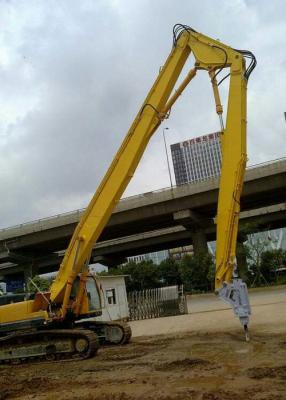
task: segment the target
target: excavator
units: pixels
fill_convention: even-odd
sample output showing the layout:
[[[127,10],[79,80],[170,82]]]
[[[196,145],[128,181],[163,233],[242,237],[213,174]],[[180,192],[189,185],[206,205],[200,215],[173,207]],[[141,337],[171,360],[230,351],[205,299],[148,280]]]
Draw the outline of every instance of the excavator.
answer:
[[[230,304],[245,330],[247,338],[249,318],[251,313],[246,284],[237,276],[236,247],[241,194],[247,158],[246,149],[246,95],[248,79],[256,64],[255,56],[249,51],[234,49],[218,41],[204,35],[185,25],[176,24],[173,29],[173,37],[172,50],[160,72],[112,162],[74,232],[56,277],[47,293],[38,292],[33,299],[0,306],[0,362],[20,362],[33,359],[57,360],[75,358],[86,358],[95,355],[98,348],[98,337],[103,337],[110,342],[125,343],[130,339],[131,333],[127,326],[97,322],[95,317],[101,313],[99,289],[95,278],[89,275],[88,267],[93,247],[107,223],[114,208],[120,199],[134,173],[136,168],[151,137],[163,121],[168,118],[172,107],[192,79],[202,71],[206,71],[209,75],[221,128],[222,163],[216,221],[216,260],[215,291],[221,299]],[[229,76],[229,89],[226,122],[224,127],[223,111],[218,86]],[[192,54],[196,62],[175,90],[175,85],[188,58]],[[226,70],[226,75],[218,81],[219,74]]]

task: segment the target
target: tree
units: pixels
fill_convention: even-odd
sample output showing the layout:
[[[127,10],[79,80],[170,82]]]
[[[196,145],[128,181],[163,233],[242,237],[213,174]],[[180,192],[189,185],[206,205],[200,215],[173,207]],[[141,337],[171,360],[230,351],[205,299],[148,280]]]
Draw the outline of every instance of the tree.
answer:
[[[160,279],[159,267],[150,260],[147,261],[143,261],[139,263],[131,262],[127,263],[116,268],[112,268],[108,270],[108,275],[116,275],[121,274],[128,275],[128,278],[126,280],[126,288],[128,292],[130,291],[148,289],[157,287],[162,286]]]
[[[248,241],[246,245],[248,251],[248,255],[250,271],[253,274],[254,278],[252,282],[252,286],[256,285],[261,287],[262,282],[269,284],[266,278],[264,275],[261,267],[262,255],[266,250],[268,243],[266,239],[258,235],[250,234],[248,237]]]
[[[29,280],[28,287],[28,292],[30,293],[34,293],[38,292],[38,288],[37,290],[38,287],[40,291],[44,292],[49,290],[50,286],[50,280],[41,277],[37,275],[33,277],[32,280],[35,284],[35,285],[30,281]],[[36,287],[37,285],[37,289]]]
[[[275,249],[271,250],[268,250],[263,252],[261,256],[261,272],[268,282],[277,282],[278,278],[277,271],[279,268],[284,267],[286,266],[286,251],[282,249]]]
[[[180,270],[181,278],[186,290],[208,291],[211,287],[209,280],[210,274],[210,270],[214,268],[213,264],[213,260],[212,256],[208,253],[202,253],[195,256],[185,255],[180,263]]]
[[[208,273],[207,275],[207,279],[210,285],[211,290],[213,291],[215,286],[215,277],[216,267],[214,262],[212,262],[209,267]]]
[[[159,266],[154,264],[151,260],[138,263],[132,262],[127,263],[116,268],[110,268],[107,274],[106,272],[100,273],[103,275],[114,275],[123,274],[129,276],[126,280],[126,287],[128,292],[136,290],[150,289],[168,285],[177,285],[184,284],[186,290],[206,291],[212,288],[214,283],[215,268],[212,256],[208,253],[203,253],[196,256],[185,255],[181,261],[177,261],[171,258],[162,261]]]
[[[240,227],[237,239],[236,253],[238,273],[239,277],[243,279],[244,282],[248,283],[249,280],[253,281],[253,272],[251,276],[249,269],[249,263],[253,264],[253,259],[252,244],[256,239],[258,235],[253,235],[253,232],[258,232],[259,228],[256,222],[249,222],[244,224]]]
[[[243,242],[244,241],[239,241],[237,242],[236,253],[237,262],[238,274],[240,278],[242,278],[244,282],[248,283],[250,277],[249,274],[248,265],[248,261],[251,257],[250,256],[250,249],[246,242],[247,238],[246,236],[246,240]]]
[[[179,263],[175,260],[172,258],[166,258],[168,259],[162,261],[158,267],[160,280],[165,285],[181,285],[182,281],[180,273]]]

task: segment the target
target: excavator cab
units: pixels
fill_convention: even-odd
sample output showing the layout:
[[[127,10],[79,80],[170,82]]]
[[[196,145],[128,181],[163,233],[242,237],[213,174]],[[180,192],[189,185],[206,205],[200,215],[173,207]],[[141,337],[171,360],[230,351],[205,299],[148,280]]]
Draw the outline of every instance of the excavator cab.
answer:
[[[120,321],[102,321],[95,317],[100,317],[102,314],[102,307],[105,303],[103,296],[103,292],[100,285],[95,275],[91,274],[87,276],[85,287],[85,292],[81,307],[81,311],[76,321],[75,326],[90,330],[96,333],[100,343],[103,344],[123,344],[128,343],[131,337],[131,328],[127,323]],[[79,277],[76,281],[78,286],[79,284],[80,280]],[[77,288],[73,288],[73,290]]]
[[[102,301],[101,294],[102,292],[94,276],[95,275],[89,275],[86,284],[86,292],[88,300],[89,310],[92,312],[98,310],[102,310]]]
[[[83,296],[82,304],[80,312],[76,319],[81,319],[87,317],[94,317],[102,315],[102,299],[100,287],[94,275],[91,274],[86,277],[85,288]],[[72,301],[76,301],[77,295],[79,289],[80,281],[80,275],[75,280],[73,284],[70,298]]]

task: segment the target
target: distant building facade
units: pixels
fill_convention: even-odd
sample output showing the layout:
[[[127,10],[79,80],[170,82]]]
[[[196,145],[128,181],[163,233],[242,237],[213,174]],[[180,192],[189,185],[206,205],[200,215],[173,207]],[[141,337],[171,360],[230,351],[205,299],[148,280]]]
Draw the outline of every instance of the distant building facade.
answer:
[[[189,246],[184,246],[170,249],[169,252],[169,256],[175,260],[181,260],[184,256],[188,255],[190,256],[194,254],[193,249],[193,245],[187,245]]]
[[[167,250],[161,250],[163,251],[158,251],[156,252],[128,257],[127,260],[128,262],[132,262],[139,263],[145,261],[151,261],[155,264],[159,265],[161,262],[169,257],[169,251]]]
[[[206,135],[205,135],[171,145],[171,151],[175,177],[177,185],[194,182],[202,181],[219,175],[221,170],[222,155],[220,141],[220,132],[216,132]]]

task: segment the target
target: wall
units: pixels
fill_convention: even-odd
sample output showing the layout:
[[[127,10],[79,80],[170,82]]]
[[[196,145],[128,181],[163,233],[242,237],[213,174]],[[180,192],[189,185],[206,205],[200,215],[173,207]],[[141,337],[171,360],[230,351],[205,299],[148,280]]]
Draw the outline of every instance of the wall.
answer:
[[[105,321],[127,319],[129,318],[129,312],[127,298],[125,282],[125,276],[98,276],[98,280],[101,286],[102,290],[103,299],[102,300],[103,311],[102,316],[97,318],[98,320]]]

